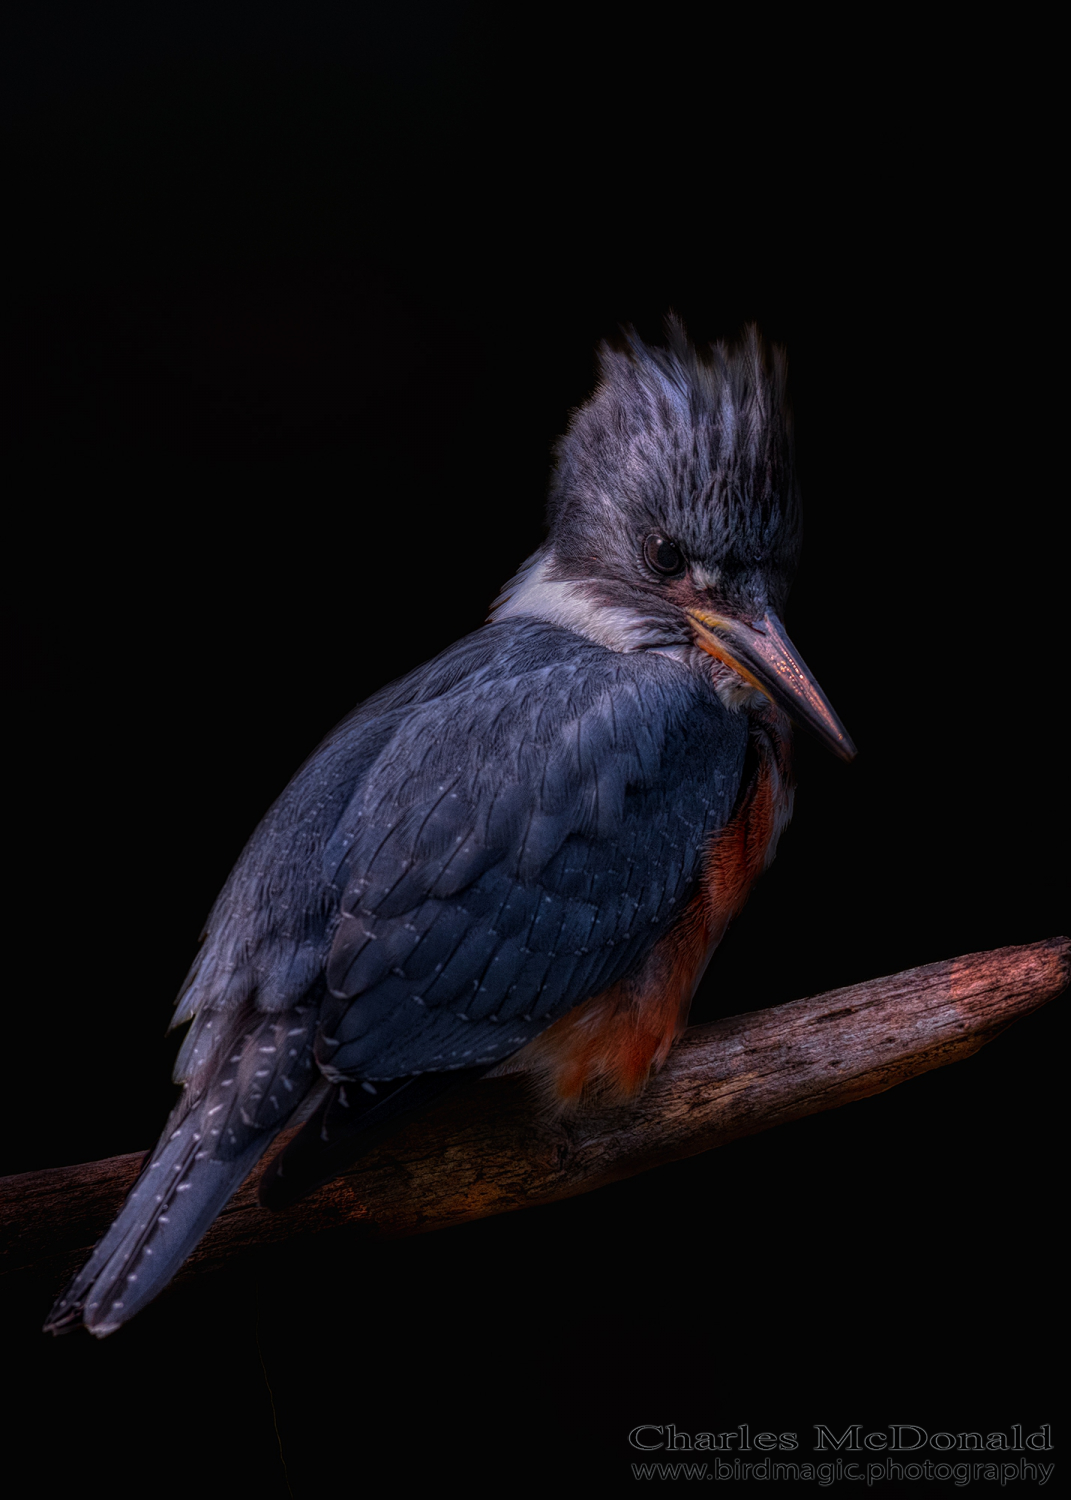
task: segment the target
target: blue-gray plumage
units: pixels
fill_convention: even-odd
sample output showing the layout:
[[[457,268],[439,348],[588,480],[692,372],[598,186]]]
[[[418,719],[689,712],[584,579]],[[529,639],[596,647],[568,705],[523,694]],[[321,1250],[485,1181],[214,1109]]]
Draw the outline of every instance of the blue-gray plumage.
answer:
[[[126,1206],[51,1315],[56,1332],[81,1322],[100,1336],[121,1325],[162,1288],[281,1128],[312,1101],[315,1115],[265,1175],[261,1196],[272,1205],[292,1201],[349,1162],[362,1129],[367,1141],[451,1083],[520,1055],[568,1100],[603,1085],[627,1093],[665,1058],[711,950],[773,849],[790,807],[787,710],[850,755],[849,741],[777,621],[799,550],[799,517],[780,361],[750,332],[742,346],[701,358],[672,324],[669,350],[603,351],[603,384],[560,445],[547,541],[500,596],[489,624],[361,705],[313,753],[257,828],[216,903],[175,1015],[190,1026],[175,1070],[185,1092]]]

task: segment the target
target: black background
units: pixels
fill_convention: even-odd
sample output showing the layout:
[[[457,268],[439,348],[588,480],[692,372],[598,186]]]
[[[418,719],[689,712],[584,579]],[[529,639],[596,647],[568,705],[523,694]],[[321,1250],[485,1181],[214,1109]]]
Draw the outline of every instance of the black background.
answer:
[[[374,20],[346,8],[189,7],[46,13],[8,54],[15,149],[7,297],[8,598],[13,614],[12,912],[4,1172],[25,1171],[147,1147],[172,1099],[167,1018],[208,908],[253,826],[310,748],[359,699],[479,625],[497,588],[539,541],[551,443],[592,386],[594,346],[627,322],[652,339],[672,306],[700,342],[732,335],[749,319],[788,350],[808,532],[787,624],[861,749],[851,768],[801,741],[797,814],[777,860],[711,966],[693,1016],[732,1014],[964,952],[1035,940],[1060,931],[1066,769],[1062,624],[1067,529],[1045,120],[1028,46],[883,29],[851,36],[807,22],[786,33],[601,17],[592,43],[571,11],[535,24],[476,7],[411,5]],[[106,1343],[36,1334],[55,1287],[20,1282],[6,1313],[26,1401],[14,1428],[55,1478],[94,1474],[113,1491],[287,1492],[267,1384],[294,1495],[336,1485],[631,1484],[627,1432],[639,1422],[797,1431],[808,1458],[814,1422],[995,1429],[1051,1421],[1056,1304],[1054,1138],[1060,1069],[1058,1004],[1019,1024],[975,1058],[871,1099],[571,1202],[387,1247],[336,1237],[268,1254],[169,1294]]]

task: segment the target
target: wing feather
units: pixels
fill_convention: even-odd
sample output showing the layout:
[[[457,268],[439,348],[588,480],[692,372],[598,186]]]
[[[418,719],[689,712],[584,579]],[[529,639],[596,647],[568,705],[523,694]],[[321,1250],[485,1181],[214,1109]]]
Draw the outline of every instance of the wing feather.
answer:
[[[725,710],[703,678],[658,654],[616,654],[557,627],[517,617],[485,628],[370,700],[340,725],[305,763],[252,837],[213,910],[175,1020],[194,1019],[176,1070],[182,1080],[204,1074],[224,1017],[244,1012],[288,1016],[315,990],[321,1018],[315,1057],[330,1075],[382,1079],[501,1060],[571,1008],[630,970],[674,919],[697,881],[705,840],[730,816],[747,744],[744,719]]]
[[[325,854],[325,869],[344,879],[341,920],[328,961],[324,1035],[316,1055],[333,1073],[381,1078],[502,1058],[635,964],[681,910],[698,878],[705,841],[729,817],[743,762],[746,728],[687,672],[666,659],[610,653],[563,632],[563,658],[455,684],[451,692],[413,707],[353,793]]]

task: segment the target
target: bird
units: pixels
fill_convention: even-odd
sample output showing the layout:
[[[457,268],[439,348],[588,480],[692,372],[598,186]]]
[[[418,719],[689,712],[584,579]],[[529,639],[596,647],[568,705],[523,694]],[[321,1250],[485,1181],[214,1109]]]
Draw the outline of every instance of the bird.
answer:
[[[172,1022],[188,1028],[174,1070],[183,1092],[119,1214],[53,1308],[45,1330],[111,1335],[159,1294],[283,1128],[305,1122],[263,1172],[258,1194],[268,1208],[287,1207],[346,1169],[367,1149],[461,1083],[500,1070],[527,1072],[542,1108],[565,1111],[625,1104],[666,1061],[712,953],[773,855],[793,809],[792,725],[805,726],[846,762],[856,748],[781,623],[802,540],[785,352],[749,325],[736,341],[697,346],[671,313],[662,344],[646,343],[632,328],[599,347],[597,384],[555,447],[544,541],[502,589],[482,627],[356,707],[309,756],[255,830],[211,911]]]

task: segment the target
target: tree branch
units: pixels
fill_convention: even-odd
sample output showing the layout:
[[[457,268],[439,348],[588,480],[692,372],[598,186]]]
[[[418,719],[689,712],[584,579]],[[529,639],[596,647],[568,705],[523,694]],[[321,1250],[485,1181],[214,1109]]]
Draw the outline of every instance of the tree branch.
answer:
[[[974,1053],[1007,1025],[1055,997],[1069,983],[1071,940],[1057,939],[969,955],[688,1030],[641,1099],[618,1109],[551,1120],[542,1113],[521,1076],[480,1081],[451,1097],[360,1160],[351,1171],[292,1208],[276,1214],[257,1206],[255,1173],[232,1200],[182,1269],[181,1280],[245,1249],[356,1222],[383,1236],[409,1235],[568,1197],[804,1116],[843,1105]],[[0,1273],[33,1268],[54,1276],[58,1285],[85,1260],[135,1179],[145,1154],[138,1152],[95,1162],[0,1179]]]

